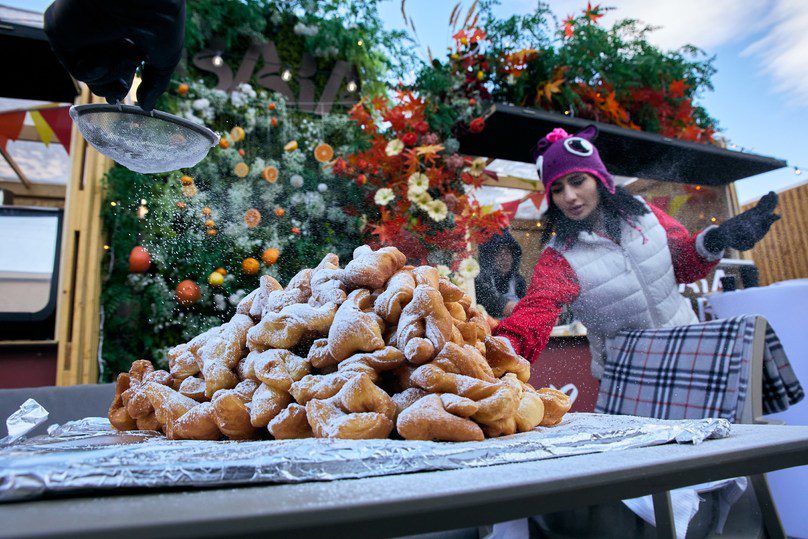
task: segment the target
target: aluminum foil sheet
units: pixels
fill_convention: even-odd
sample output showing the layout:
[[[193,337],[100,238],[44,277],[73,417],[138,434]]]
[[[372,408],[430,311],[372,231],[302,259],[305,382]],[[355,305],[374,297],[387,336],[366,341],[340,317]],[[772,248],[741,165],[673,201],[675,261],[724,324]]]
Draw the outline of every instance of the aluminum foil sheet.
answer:
[[[392,440],[336,440],[320,439],[245,441],[203,441],[169,440],[159,433],[143,431],[116,432],[105,418],[89,418],[51,427],[46,435],[20,441],[0,449],[0,501],[22,500],[53,494],[92,490],[99,491],[126,488],[164,488],[320,481],[505,464],[671,443],[699,443],[710,438],[722,438],[729,435],[730,425],[725,419],[682,420],[672,421],[626,416],[572,413],[558,426],[477,442],[450,443]]]

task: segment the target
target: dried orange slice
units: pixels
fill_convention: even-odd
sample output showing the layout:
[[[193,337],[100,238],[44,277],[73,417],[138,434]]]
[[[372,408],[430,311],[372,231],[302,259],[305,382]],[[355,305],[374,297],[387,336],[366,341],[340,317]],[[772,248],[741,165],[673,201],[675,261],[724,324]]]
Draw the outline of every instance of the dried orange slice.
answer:
[[[230,136],[233,142],[240,142],[245,138],[246,134],[243,128],[239,126],[235,126],[230,132]]]
[[[275,211],[275,215],[278,217],[282,217],[285,215],[285,211],[284,208],[280,207],[277,207],[274,211]]]
[[[314,155],[316,160],[321,163],[325,163],[330,161],[334,157],[334,152],[333,148],[329,144],[321,142],[315,147],[314,151]]]
[[[248,228],[254,228],[260,224],[261,220],[261,215],[259,211],[255,208],[251,208],[245,212],[244,221]]]
[[[273,166],[268,166],[262,170],[261,176],[264,180],[270,183],[274,183],[278,180],[279,172],[277,168]]]
[[[240,162],[235,165],[234,170],[234,174],[238,177],[242,178],[246,177],[249,173],[249,167],[245,162]]]
[[[192,185],[194,182],[193,178],[187,175],[183,175],[180,179],[181,184],[185,186],[190,185]]]

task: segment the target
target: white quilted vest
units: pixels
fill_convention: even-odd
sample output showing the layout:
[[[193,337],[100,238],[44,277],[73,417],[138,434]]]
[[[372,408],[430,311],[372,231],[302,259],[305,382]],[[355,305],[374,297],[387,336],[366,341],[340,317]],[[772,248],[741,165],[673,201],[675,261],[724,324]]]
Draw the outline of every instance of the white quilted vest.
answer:
[[[637,226],[643,233],[621,220],[621,246],[592,232],[581,232],[576,243],[571,248],[565,249],[552,240],[549,245],[563,256],[576,274],[580,287],[578,299],[571,305],[575,317],[587,327],[592,357],[592,374],[599,379],[603,372],[606,339],[623,330],[658,328],[692,324],[698,322],[689,302],[679,293],[665,231],[654,214],[650,212],[634,218]]]

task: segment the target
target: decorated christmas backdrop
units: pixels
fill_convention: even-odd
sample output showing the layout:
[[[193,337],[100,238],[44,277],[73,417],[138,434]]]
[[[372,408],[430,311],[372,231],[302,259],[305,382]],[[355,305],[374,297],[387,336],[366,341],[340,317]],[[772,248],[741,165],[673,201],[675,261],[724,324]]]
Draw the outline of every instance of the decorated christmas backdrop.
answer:
[[[256,287],[260,274],[269,274],[285,282],[302,267],[314,267],[326,252],[335,252],[345,264],[358,244],[398,246],[414,264],[431,263],[459,284],[469,284],[480,270],[474,257],[476,246],[509,225],[505,212],[477,203],[474,189],[497,178],[485,170],[485,157],[462,155],[459,140],[467,136],[485,137],[485,110],[491,102],[515,103],[705,143],[720,143],[714,122],[693,100],[710,85],[711,61],[694,48],[663,52],[646,42],[648,29],[631,20],[606,29],[598,24],[604,8],[589,4],[579,14],[558,22],[543,3],[528,15],[499,19],[493,15],[493,0],[456,6],[448,23],[453,45],[440,57],[418,58],[417,29],[401,4],[410,33],[384,31],[374,1],[265,1],[189,0],[185,57],[158,108],[207,125],[222,136],[219,146],[194,168],[163,175],[140,175],[117,165],[106,175],[103,217],[108,247],[102,302],[101,376],[107,381],[140,357],[162,363],[168,348],[230,318],[240,298]]]

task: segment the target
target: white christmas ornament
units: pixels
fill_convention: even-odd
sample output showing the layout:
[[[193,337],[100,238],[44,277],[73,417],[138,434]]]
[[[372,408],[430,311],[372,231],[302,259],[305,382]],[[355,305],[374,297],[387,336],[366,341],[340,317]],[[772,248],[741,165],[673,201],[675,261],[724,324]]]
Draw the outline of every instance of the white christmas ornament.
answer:
[[[328,186],[324,183],[320,183],[317,187],[318,191],[322,193],[326,192],[328,190]]]
[[[291,186],[295,188],[299,188],[303,186],[304,182],[304,181],[303,177],[297,174],[295,174],[290,178],[290,182]]]

